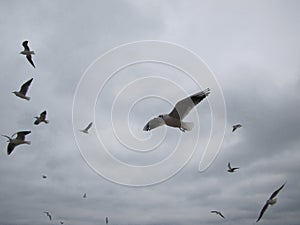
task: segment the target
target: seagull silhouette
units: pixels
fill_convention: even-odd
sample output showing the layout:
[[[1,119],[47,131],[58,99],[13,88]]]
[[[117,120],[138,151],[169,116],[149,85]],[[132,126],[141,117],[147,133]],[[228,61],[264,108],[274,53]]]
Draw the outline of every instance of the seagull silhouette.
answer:
[[[47,214],[45,215],[48,216],[50,221],[52,220],[52,217],[50,213],[46,211],[43,213]]]
[[[25,55],[30,64],[35,68],[35,66],[32,59],[32,55],[35,54],[33,50],[32,52],[28,46],[28,41],[24,41],[22,44],[24,48],[24,50],[19,53]]]
[[[83,198],[86,198],[87,197],[86,193],[84,193]]]
[[[160,115],[157,117],[152,119],[147,123],[143,129],[145,131],[149,131],[155,128],[160,126],[165,125],[177,128],[179,128],[182,132],[189,131],[193,128],[193,123],[189,122],[183,122],[182,119],[187,116],[187,114],[191,111],[193,107],[200,103],[204,98],[209,95],[210,91],[209,87],[205,90],[190,96],[176,103],[176,104],[172,111],[168,114]]]
[[[50,121],[46,120],[46,116],[47,114],[46,110],[42,112],[39,117],[33,117],[37,120],[34,121],[34,125],[37,125],[41,123],[42,122],[46,123],[47,125],[49,122]]]
[[[214,210],[210,212],[213,213],[214,213],[221,216],[223,218],[225,218],[223,214],[219,211]]]
[[[232,132],[233,132],[237,129],[242,127],[242,125],[240,124],[235,124],[237,125],[233,125],[232,128]]]
[[[91,121],[86,128],[82,130],[79,130],[82,132],[86,134],[88,134],[89,130],[92,126],[93,123]]]
[[[108,217],[106,217],[105,220],[106,224],[108,224]]]
[[[10,137],[5,135],[1,135],[7,138],[9,143],[7,147],[7,154],[10,155],[16,146],[23,144],[28,144],[29,146],[31,142],[29,141],[25,141],[25,136],[31,133],[31,131],[20,131],[14,134]],[[17,137],[15,138],[12,137],[15,135],[17,134]]]
[[[18,97],[23,98],[21,99],[25,99],[29,101],[30,99],[30,97],[26,96],[26,94],[28,90],[29,86],[30,86],[33,79],[32,77],[31,79],[26,82],[21,86],[20,91],[15,91],[11,92],[13,93]]]
[[[275,191],[274,191],[270,197],[266,202],[262,209],[256,222],[258,222],[260,220],[267,209],[269,205],[273,205],[277,202],[277,198],[275,198],[277,195],[285,185],[286,184],[285,182],[282,186]]]
[[[228,165],[228,170],[227,171],[231,173],[236,172],[234,171],[240,168],[238,167],[236,167],[232,168],[230,164],[230,162],[228,162],[228,163],[227,167]]]

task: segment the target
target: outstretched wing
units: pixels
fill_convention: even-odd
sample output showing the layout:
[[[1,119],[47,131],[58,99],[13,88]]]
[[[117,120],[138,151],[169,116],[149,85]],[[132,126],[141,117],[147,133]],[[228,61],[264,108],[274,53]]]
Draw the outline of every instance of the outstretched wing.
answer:
[[[31,83],[33,79],[32,77],[31,79],[26,82],[21,86],[20,93],[21,93],[25,96]]]
[[[229,161],[227,167],[228,165],[228,169],[232,169]]]
[[[30,55],[26,55],[27,60],[29,61],[31,65],[35,68],[34,61],[33,63],[32,56]]]
[[[27,40],[22,43],[22,44],[24,48],[25,51],[30,51],[29,47],[28,46],[28,41]]]
[[[14,149],[16,145],[12,143],[9,143],[7,147],[7,154],[10,155]]]
[[[273,199],[275,196],[276,198],[276,196],[285,185],[285,182],[283,185],[274,192],[273,193],[270,197],[270,199]]]
[[[157,118],[154,118],[147,123],[144,127],[143,130],[145,131],[149,131],[160,126],[164,125],[165,123],[163,119],[159,117],[155,117]]]
[[[193,107],[201,102],[205,97],[209,95],[210,91],[210,89],[209,88],[205,89],[205,90],[188,97],[180,101],[176,104],[174,108],[169,114],[169,116],[181,120],[190,112]]]
[[[87,131],[91,128],[93,123],[91,121],[85,129]]]
[[[268,207],[269,204],[266,202],[260,213],[260,214],[256,222],[258,222],[262,217],[264,213]]]
[[[16,139],[23,140],[25,140],[25,137],[26,135],[31,133],[31,131],[19,131],[21,132],[17,132],[17,136]]]

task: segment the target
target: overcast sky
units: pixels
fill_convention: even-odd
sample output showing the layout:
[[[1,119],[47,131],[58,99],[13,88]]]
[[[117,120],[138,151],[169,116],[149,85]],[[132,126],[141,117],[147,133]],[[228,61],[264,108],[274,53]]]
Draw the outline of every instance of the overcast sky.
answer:
[[[299,225],[300,200],[300,137],[300,43],[300,2],[295,0],[269,1],[137,1],[46,1],[0,1],[1,60],[0,87],[0,134],[10,135],[21,130],[33,131],[26,138],[31,141],[31,145],[18,146],[9,157],[6,152],[7,140],[2,136],[0,159],[0,224],[11,225],[27,225],[58,224],[62,220],[65,224],[80,225],[105,224],[105,217],[109,216],[109,224],[129,225],[226,224],[231,225],[254,224],[263,205],[272,192],[286,181],[286,187],[279,193],[278,203],[268,209],[259,223],[267,225]],[[199,104],[193,113],[199,115],[201,126],[200,147],[196,149],[191,159],[183,169],[167,181],[147,187],[128,187],[111,182],[96,173],[87,163],[82,156],[73,133],[72,108],[76,87],[87,68],[99,57],[111,49],[123,44],[143,40],[160,40],[181,45],[197,54],[213,72],[223,92],[227,111],[225,136],[217,158],[207,170],[199,174],[198,167],[208,135],[211,121],[208,101]],[[162,76],[178,84],[191,94],[198,90],[189,77],[174,68],[153,63],[146,63],[142,65],[133,65],[121,71],[112,78],[103,90],[104,95],[96,104],[96,120],[91,132],[100,129],[111,153],[124,162],[139,165],[154,163],[168,156],[176,144],[181,132],[177,129],[156,128],[151,135],[167,132],[167,136],[156,151],[150,153],[149,158],[141,157],[132,151],[120,151],[121,144],[111,133],[112,122],[102,115],[109,115],[114,97],[125,85],[141,77]],[[162,98],[142,99],[132,109],[129,119],[132,132],[139,138],[147,138],[150,134],[141,130],[147,121],[161,113],[169,112],[173,106],[163,99],[179,99],[183,96],[170,88],[158,90],[156,94]],[[16,97],[12,92],[30,78],[34,78],[28,94],[31,98],[30,102]],[[37,53],[32,57],[37,69],[31,66],[23,55],[19,55],[24,40],[28,40],[30,48]],[[50,123],[33,126],[33,120],[42,110],[47,110]],[[228,161],[241,169],[231,175],[226,172]],[[231,134],[231,126],[236,123],[242,123],[244,127]],[[210,213],[211,209],[222,211],[226,219]],[[89,118],[82,118],[82,129],[90,122]],[[50,222],[43,211],[49,211],[54,217]],[[145,85],[135,89],[137,96],[145,89]],[[192,140],[193,136],[187,132],[184,136]],[[44,173],[48,178],[42,180]],[[87,198],[81,198],[87,192]],[[78,133],[78,126],[73,130]],[[123,116],[121,112],[115,116]]]

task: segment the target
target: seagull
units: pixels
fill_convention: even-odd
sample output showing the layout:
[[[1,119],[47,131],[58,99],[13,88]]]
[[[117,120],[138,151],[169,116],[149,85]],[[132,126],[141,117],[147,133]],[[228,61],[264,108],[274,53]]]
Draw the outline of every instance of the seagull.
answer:
[[[26,55],[27,60],[29,61],[31,65],[35,68],[35,66],[32,60],[32,55],[35,54],[34,51],[30,51],[30,48],[28,46],[28,41],[24,41],[22,44],[24,48],[24,50],[19,53],[25,55]]]
[[[108,217],[106,217],[105,220],[106,224],[108,224]]]
[[[34,121],[34,125],[38,125],[39,123],[43,122],[47,124],[50,122],[47,120],[46,121],[46,117],[47,113],[46,110],[42,112],[39,117],[33,117],[36,118],[35,123]]]
[[[64,222],[62,221],[60,221],[60,224],[64,224]]]
[[[209,95],[210,91],[209,87],[205,90],[188,97],[176,103],[175,107],[173,109],[169,114],[159,115],[158,117],[154,118],[147,123],[143,129],[145,131],[149,131],[155,128],[160,126],[165,125],[178,128],[183,132],[187,131],[186,130],[190,131],[193,127],[193,123],[187,122],[183,122],[182,120],[192,109],[195,106],[202,101],[205,97]]]
[[[48,177],[45,175],[43,175],[42,178],[45,179]]]
[[[43,213],[47,214],[45,215],[48,216],[50,221],[52,220],[52,217],[50,213],[46,211]]]
[[[82,132],[86,134],[88,134],[89,129],[91,128],[93,123],[91,121],[86,128],[82,130],[79,130]]]
[[[274,192],[272,194],[268,200],[266,202],[262,209],[256,222],[258,222],[262,217],[264,213],[267,209],[269,205],[273,205],[277,202],[277,198],[275,198],[280,191],[285,185],[285,182],[283,185]]]
[[[237,125],[233,125],[232,128],[232,132],[233,132],[237,129],[242,127],[242,125],[240,124],[235,124]]]
[[[213,210],[213,211],[210,212],[213,213],[214,213],[221,216],[222,218],[226,218],[224,216],[221,212]]]
[[[30,99],[30,97],[26,96],[26,94],[28,90],[29,86],[30,86],[33,79],[32,77],[31,79],[26,82],[21,86],[20,91],[15,91],[11,93],[13,93],[18,97],[23,98],[21,99],[25,99],[29,101]]]
[[[230,162],[228,162],[228,170],[227,171],[231,173],[235,172],[235,170],[240,169],[238,167],[234,167],[232,168],[230,164]]]
[[[25,141],[25,137],[26,135],[31,133],[31,131],[20,131],[18,132],[14,134],[10,137],[5,135],[1,135],[7,138],[9,143],[7,147],[7,154],[10,155],[16,146],[20,145],[21,144],[26,144],[30,145],[31,142],[29,141]],[[15,138],[11,138],[16,134],[17,134],[17,137]]]
[[[87,197],[86,193],[84,193],[83,198],[86,198]]]

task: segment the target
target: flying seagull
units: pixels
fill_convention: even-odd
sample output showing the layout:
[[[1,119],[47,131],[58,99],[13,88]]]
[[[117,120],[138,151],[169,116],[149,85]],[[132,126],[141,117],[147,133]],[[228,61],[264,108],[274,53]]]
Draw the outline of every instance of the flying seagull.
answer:
[[[233,132],[237,129],[242,127],[242,125],[240,124],[236,124],[232,126],[232,132]]]
[[[91,128],[93,123],[91,121],[86,128],[82,130],[79,130],[82,132],[86,134],[88,134],[89,129]]]
[[[48,177],[45,175],[43,175],[42,178],[45,179]]]
[[[48,216],[50,221],[52,220],[52,217],[50,213],[46,211],[43,213],[47,214],[45,215]]]
[[[228,170],[227,171],[231,173],[236,172],[234,171],[240,168],[236,167],[231,167],[230,162],[228,162]]]
[[[47,114],[46,110],[42,112],[39,117],[33,117],[36,119],[34,123],[36,125],[37,125],[42,122],[46,123],[47,125],[49,122],[50,121],[46,120],[46,116]]]
[[[10,155],[16,146],[20,145],[21,144],[28,144],[32,143],[29,141],[25,141],[25,137],[26,135],[31,133],[31,131],[20,131],[14,134],[10,137],[5,135],[1,135],[7,138],[9,143],[7,147],[7,154]],[[17,137],[15,138],[12,137],[16,134],[17,134]]]
[[[264,213],[267,209],[269,205],[273,205],[277,202],[277,198],[275,198],[280,191],[285,185],[285,182],[283,185],[274,192],[272,194],[268,200],[266,202],[262,209],[256,222],[258,222],[262,217]]]
[[[223,218],[225,218],[223,214],[219,211],[217,211],[214,210],[210,212],[213,213],[214,213],[221,216]]]
[[[105,220],[106,224],[108,224],[108,217],[106,217]]]
[[[23,98],[21,99],[25,99],[29,101],[30,99],[30,97],[26,96],[26,94],[28,90],[29,86],[30,86],[33,79],[32,77],[31,79],[26,82],[21,86],[20,91],[15,91],[11,93],[13,93],[18,97]]]
[[[60,224],[64,224],[64,222],[62,221],[60,221]]]
[[[35,66],[32,60],[32,55],[35,54],[34,51],[30,51],[30,48],[28,46],[28,41],[24,41],[22,44],[24,48],[24,50],[19,53],[25,55],[27,59],[34,68],[35,68]]]
[[[83,198],[86,198],[87,197],[86,193],[84,193]]]
[[[191,111],[193,107],[200,103],[205,97],[209,95],[210,91],[209,87],[205,90],[188,97],[176,103],[175,107],[173,109],[169,114],[159,115],[158,117],[154,118],[147,123],[143,129],[145,131],[149,131],[155,128],[160,126],[165,125],[178,128],[183,132],[191,130],[193,126],[193,123],[187,122],[183,122],[182,119]]]

